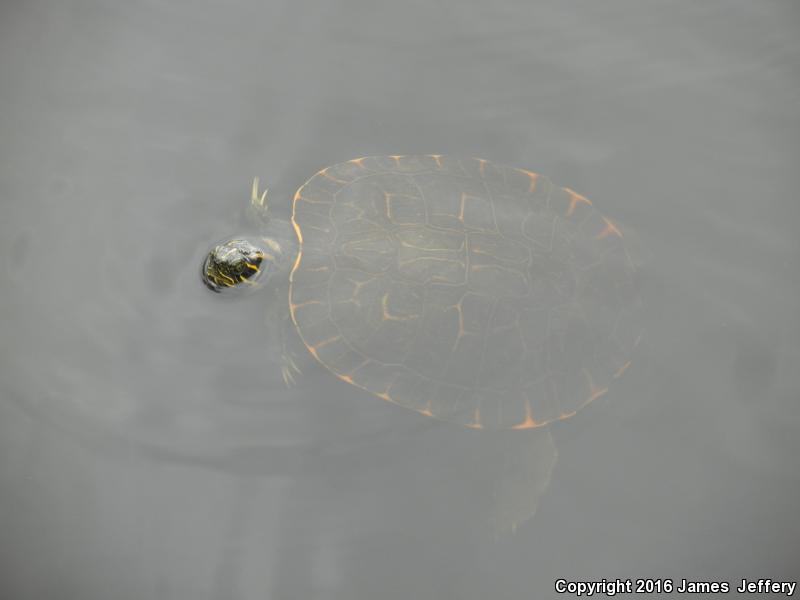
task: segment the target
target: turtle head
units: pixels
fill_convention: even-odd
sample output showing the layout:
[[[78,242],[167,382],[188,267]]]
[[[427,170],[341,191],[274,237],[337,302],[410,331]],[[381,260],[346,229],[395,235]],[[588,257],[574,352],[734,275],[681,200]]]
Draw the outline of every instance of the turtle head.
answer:
[[[266,201],[267,190],[259,193],[258,177],[253,182],[251,201],[248,207],[247,218],[250,226],[260,230],[260,237],[237,237],[216,245],[208,252],[202,266],[201,277],[206,286],[214,292],[226,292],[235,289],[258,288],[276,272],[286,270],[289,254],[294,246],[289,235],[290,225],[281,219],[273,219]]]
[[[221,292],[240,288],[258,288],[265,281],[280,267],[283,255],[280,244],[271,238],[264,237],[256,243],[247,239],[236,238],[214,246],[207,255],[202,266],[201,277],[206,286],[214,292]]]
[[[262,264],[265,259],[265,250],[244,239],[233,239],[215,246],[207,255],[202,268],[202,278],[206,286],[213,291],[218,292],[246,285],[256,286],[262,270]]]

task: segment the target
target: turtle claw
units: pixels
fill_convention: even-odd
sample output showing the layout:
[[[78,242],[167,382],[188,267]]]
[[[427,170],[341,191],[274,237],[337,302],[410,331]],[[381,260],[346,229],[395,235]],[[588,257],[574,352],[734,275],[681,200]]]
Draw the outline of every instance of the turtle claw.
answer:
[[[297,365],[293,357],[289,355],[288,359],[289,365],[294,372],[299,375],[303,373],[302,372],[301,370]]]
[[[292,356],[286,355],[284,358],[284,364],[281,368],[282,377],[287,388],[291,388],[297,384],[296,377],[302,374],[301,370],[297,365]]]
[[[265,188],[263,192],[259,196],[259,178],[254,176],[251,195],[251,204],[253,208],[265,214],[268,210],[268,204],[266,203],[266,199],[268,192],[268,188]]]
[[[294,376],[290,368],[284,365],[281,368],[282,377],[284,381],[285,387],[289,388],[293,387],[296,383]]]

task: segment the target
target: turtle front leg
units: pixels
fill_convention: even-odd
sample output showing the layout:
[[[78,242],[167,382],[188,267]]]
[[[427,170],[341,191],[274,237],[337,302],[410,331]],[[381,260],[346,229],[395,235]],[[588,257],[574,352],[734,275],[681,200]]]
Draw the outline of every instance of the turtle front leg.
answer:
[[[270,221],[269,208],[267,201],[268,188],[264,188],[263,192],[259,192],[259,177],[254,177],[252,185],[251,198],[249,208],[250,215],[255,218],[256,222],[266,224]]]
[[[252,186],[251,199],[251,204],[257,208],[262,209],[266,212],[268,210],[268,206],[266,203],[266,199],[268,192],[268,188],[265,188],[263,192],[259,195],[259,177],[254,177]]]
[[[281,361],[281,373],[286,387],[289,388],[296,384],[296,377],[302,374],[302,371],[298,364],[301,360],[301,356],[299,340],[297,340],[297,334],[290,316],[286,315],[283,319],[280,328],[281,346],[282,350]]]
[[[275,349],[275,353],[270,356],[271,360],[277,363],[280,369],[281,376],[287,388],[294,386],[297,382],[297,378],[302,372],[301,365],[305,366],[307,352],[299,338],[293,323],[290,317],[286,300],[288,294],[287,285],[278,285],[269,291],[270,295],[264,316],[264,323],[267,329],[267,335],[270,342],[270,347]]]

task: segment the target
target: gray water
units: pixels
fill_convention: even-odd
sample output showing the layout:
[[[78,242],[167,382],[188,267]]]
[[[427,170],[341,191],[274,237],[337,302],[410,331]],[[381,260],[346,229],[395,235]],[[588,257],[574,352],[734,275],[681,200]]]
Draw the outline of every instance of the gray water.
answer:
[[[682,578],[738,584],[742,578],[797,579],[800,572],[800,478],[795,461],[800,447],[800,235],[800,6],[793,2],[518,1],[331,2],[119,2],[34,0],[0,6],[0,597],[12,599],[425,599],[550,598],[555,579]],[[264,294],[227,302],[202,288],[197,269],[210,244],[234,232],[254,175],[267,182],[275,209],[286,211],[294,190],[321,167],[360,155],[434,153],[481,157],[543,173],[593,199],[595,205],[636,231],[649,259],[640,271],[647,330],[640,354],[615,387],[576,416],[551,428],[559,456],[548,488],[517,532],[498,536],[487,525],[494,465],[475,434],[393,406],[310,369],[288,390],[280,377],[278,345],[264,326]]]

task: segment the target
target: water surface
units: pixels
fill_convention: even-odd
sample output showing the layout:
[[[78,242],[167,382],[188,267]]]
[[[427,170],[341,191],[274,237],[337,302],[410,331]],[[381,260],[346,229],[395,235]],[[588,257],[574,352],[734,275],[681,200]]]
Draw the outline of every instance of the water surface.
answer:
[[[725,580],[796,577],[800,556],[797,519],[800,394],[799,260],[800,10],[791,2],[398,2],[104,2],[39,0],[0,7],[0,525],[0,582],[11,598],[29,598],[399,598],[552,598],[554,579],[665,577]],[[208,245],[234,232],[254,175],[269,183],[274,210],[286,212],[293,191],[322,166],[367,154],[437,153],[476,156],[541,172],[591,198],[597,207],[635,230],[650,256],[640,275],[648,328],[643,351],[616,387],[577,416],[553,428],[559,460],[534,517],[499,540],[487,525],[494,462],[475,435],[379,401],[310,369],[297,387],[286,389],[280,377],[278,345],[263,326],[265,296],[223,301],[201,287],[197,270]]]

